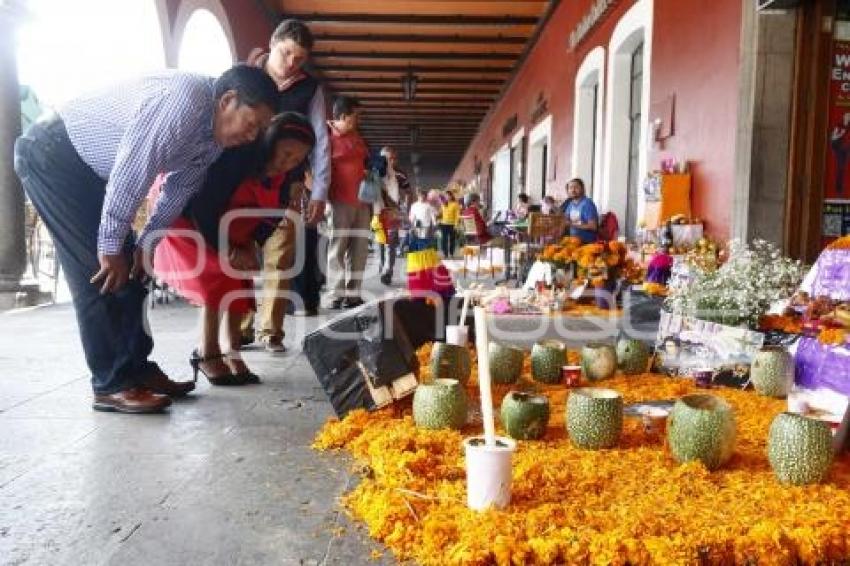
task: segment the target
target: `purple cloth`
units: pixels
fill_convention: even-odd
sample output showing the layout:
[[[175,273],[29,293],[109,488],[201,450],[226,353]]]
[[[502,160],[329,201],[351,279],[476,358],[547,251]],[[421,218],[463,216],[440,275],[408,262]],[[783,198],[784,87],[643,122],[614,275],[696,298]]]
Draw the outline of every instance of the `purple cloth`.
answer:
[[[673,259],[670,255],[662,253],[657,253],[651,260],[647,268],[647,274],[646,281],[649,282],[663,285],[667,285],[670,278],[673,264]]]
[[[808,389],[827,388],[839,393],[850,396],[850,348],[839,346],[829,346],[822,344],[815,338],[802,337],[798,342],[795,357],[795,381],[797,385]]]
[[[821,253],[813,269],[815,270],[814,278],[811,284],[810,295],[814,297],[827,296],[834,300],[843,301],[850,300],[850,250],[841,249],[827,250]]]

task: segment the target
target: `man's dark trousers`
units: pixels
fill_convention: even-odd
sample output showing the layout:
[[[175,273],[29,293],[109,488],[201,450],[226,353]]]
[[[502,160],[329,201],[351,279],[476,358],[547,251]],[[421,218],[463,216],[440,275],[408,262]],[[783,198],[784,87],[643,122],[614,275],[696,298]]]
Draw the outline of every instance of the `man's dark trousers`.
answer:
[[[104,201],[106,184],[78,155],[71,142],[61,119],[55,117],[34,124],[15,144],[15,169],[27,194],[51,234],[60,264],[71,291],[85,357],[92,375],[92,386],[95,394],[110,394],[137,386],[152,364],[146,360],[153,349],[153,342],[146,328],[144,303],[147,290],[141,282],[132,280],[117,293],[101,295],[98,285],[91,284],[90,279],[99,269],[97,250],[98,232]],[[133,243],[130,236],[124,250],[129,258]]]

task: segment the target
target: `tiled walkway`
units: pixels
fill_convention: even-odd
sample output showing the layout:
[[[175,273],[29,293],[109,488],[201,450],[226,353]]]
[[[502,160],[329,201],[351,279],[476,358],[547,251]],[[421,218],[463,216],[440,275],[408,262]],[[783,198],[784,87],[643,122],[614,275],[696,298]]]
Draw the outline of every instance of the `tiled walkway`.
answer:
[[[287,319],[287,354],[275,356],[258,351],[245,353],[250,366],[265,379],[261,386],[213,389],[203,382],[189,400],[175,404],[166,415],[130,416],[92,412],[90,388],[71,306],[60,305],[0,314],[0,564],[87,565],[91,564],[150,565],[377,563],[368,556],[374,547],[361,529],[346,521],[335,501],[355,481],[343,456],[311,452],[309,445],[316,430],[332,412],[294,336],[327,320],[326,312],[316,319]],[[153,309],[151,319],[156,345],[154,359],[176,379],[189,379],[188,355],[195,343],[196,311],[181,302]],[[375,292],[385,289],[373,277],[368,287]],[[298,332],[296,324],[308,325]]]

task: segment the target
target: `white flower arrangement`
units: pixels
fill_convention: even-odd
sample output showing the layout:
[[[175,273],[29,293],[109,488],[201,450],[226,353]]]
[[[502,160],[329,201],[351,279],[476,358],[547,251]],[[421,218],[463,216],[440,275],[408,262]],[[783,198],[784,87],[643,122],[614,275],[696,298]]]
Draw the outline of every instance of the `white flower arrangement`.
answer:
[[[755,240],[749,245],[733,239],[729,245],[728,260],[716,270],[692,269],[692,280],[685,284],[672,284],[665,304],[671,313],[732,326],[746,325],[754,329],[757,325],[759,317],[768,311],[772,303],[790,297],[799,286],[805,273],[802,263],[783,256],[776,246],[764,240]]]

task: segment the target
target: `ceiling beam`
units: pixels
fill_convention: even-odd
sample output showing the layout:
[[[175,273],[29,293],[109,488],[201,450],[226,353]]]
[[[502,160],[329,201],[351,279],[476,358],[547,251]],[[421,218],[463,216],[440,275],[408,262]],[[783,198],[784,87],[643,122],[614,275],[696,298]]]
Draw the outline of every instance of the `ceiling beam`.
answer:
[[[458,60],[515,61],[517,54],[510,53],[488,52],[402,52],[369,50],[357,51],[337,51],[332,49],[324,51],[312,51],[310,56],[316,59],[330,58],[335,59],[357,59],[361,58],[376,59],[406,59],[433,60],[442,61],[447,59]]]
[[[420,79],[437,81],[446,79],[472,81],[481,80],[495,80],[503,83],[508,74],[507,72],[495,73],[487,72],[479,73],[473,72],[451,73],[443,72],[420,67],[416,73]],[[385,66],[378,67],[375,71],[364,70],[348,67],[326,68],[322,69],[323,75],[329,79],[340,77],[378,77],[395,76],[398,80],[403,75],[415,69],[404,66],[397,71]],[[311,68],[316,68],[311,63]]]
[[[443,131],[448,130],[461,130],[465,131],[474,130],[479,126],[474,122],[469,122],[462,124],[447,122],[439,123],[427,122],[416,124],[422,132],[429,132],[435,130]],[[378,130],[404,130],[414,124],[400,123],[390,123],[376,124],[371,122],[367,122],[359,129]]]
[[[346,64],[342,63],[324,64],[313,63],[310,68],[318,68],[321,72],[330,71],[357,72],[358,71],[374,73],[390,72],[405,73],[409,71],[418,75],[430,73],[473,74],[477,75],[498,74],[509,74],[513,67],[479,66],[451,66],[392,65]]]
[[[307,23],[315,22],[364,23],[385,23],[411,25],[436,25],[456,27],[472,26],[536,25],[538,16],[514,16],[482,15],[474,16],[462,14],[384,14],[362,13],[294,13],[290,11],[286,14],[291,17],[295,17]]]
[[[487,95],[487,93],[472,93],[468,92],[456,95],[444,95],[440,93],[417,93],[416,98],[412,101],[405,101],[401,92],[394,92],[390,91],[382,92],[363,92],[356,90],[344,90],[340,91],[333,91],[340,96],[348,96],[357,98],[361,103],[366,101],[396,102],[410,104],[436,102],[454,102],[475,105],[488,105],[493,102],[495,95]]]
[[[418,116],[444,113],[452,114],[443,121],[451,122],[459,116],[467,114],[475,118],[476,122],[485,114],[487,109],[483,107],[470,109],[465,107],[423,107],[423,110],[429,110],[432,114],[426,112],[416,113],[408,113],[400,112],[403,108],[387,106],[383,108],[376,108],[376,113],[361,113],[367,122],[371,121],[384,121],[396,119],[399,115],[408,116]],[[384,120],[379,119],[382,113],[388,118]]]
[[[376,22],[368,22],[360,22],[356,27],[343,22],[313,22],[310,27],[314,35],[326,34],[341,35],[351,34],[400,35],[409,35],[413,30],[417,36],[444,36],[456,34],[461,34],[465,37],[491,37],[495,35],[529,38],[536,28],[536,24],[501,25],[495,28],[489,25],[465,25],[460,28],[449,28],[445,25],[437,24],[427,24],[417,23],[414,28],[410,25]],[[272,21],[273,25],[277,23],[278,17],[274,17]]]
[[[493,101],[489,99],[474,99],[454,97],[434,98],[418,98],[411,101],[406,101],[400,98],[396,100],[382,96],[366,94],[357,97],[361,106],[380,106],[384,105],[406,107],[415,106],[417,107],[452,106],[464,108],[471,106],[483,106],[488,107]]]
[[[484,88],[472,86],[466,89],[461,88],[426,86],[419,84],[416,89],[416,96],[425,94],[430,95],[474,95],[485,96],[488,98],[494,97],[499,91],[494,88]],[[374,86],[360,86],[356,84],[349,84],[335,85],[335,81],[327,81],[326,86],[337,92],[372,93],[376,94],[383,93],[402,95],[402,89],[401,85]]]
[[[447,105],[435,104],[421,104],[419,108],[436,112],[441,112],[445,111],[452,114],[457,113],[462,113],[474,111],[478,114],[486,113],[488,108],[484,106],[472,107],[460,104]],[[378,115],[380,116],[382,108],[393,109],[397,110],[407,108],[407,106],[393,100],[386,100],[383,105],[374,107],[374,110],[378,111]],[[361,109],[366,109],[374,100],[364,100],[360,105]],[[366,116],[372,116],[372,114],[366,114]]]
[[[359,33],[322,33],[314,34],[314,38],[317,42],[326,41],[356,41],[378,43],[394,42],[403,43],[446,43],[469,44],[497,44],[524,45],[528,39],[528,36],[506,35],[497,32],[492,35],[469,36],[460,34],[420,35],[419,30],[414,30],[415,35],[408,34],[372,33],[363,34]]]
[[[399,111],[398,109],[388,109],[383,111],[376,110],[374,113],[362,112],[361,115],[365,117],[367,123],[377,124],[380,123],[392,123],[400,121],[419,120],[426,120],[430,123],[462,123],[466,122],[478,125],[485,114],[484,110],[472,113],[467,111],[461,112],[440,112],[436,111],[410,112]]]
[[[434,131],[439,132],[453,131],[466,132],[472,132],[476,131],[477,127],[474,123],[464,124],[435,124],[430,123],[426,124],[418,124],[421,132],[430,132]],[[399,123],[394,124],[372,125],[365,125],[359,128],[362,131],[399,132],[407,132],[411,124]]]
[[[327,82],[334,83],[341,83],[345,82],[369,84],[386,84],[390,83],[394,85],[398,84],[403,74],[393,75],[375,77],[339,76],[327,76]],[[419,82],[417,89],[437,84],[456,85],[470,85],[469,79],[463,78],[435,78],[424,75],[417,77]],[[475,80],[473,85],[476,89],[481,86],[490,86],[497,87],[505,81],[498,79],[486,78]]]
[[[475,134],[475,132],[466,132],[458,133],[448,132],[440,133],[432,134],[421,133],[418,138],[421,142],[423,140],[440,139],[438,140],[449,139],[461,140],[468,142]],[[372,130],[366,131],[361,130],[361,134],[368,137],[378,137],[389,138],[410,139],[410,133],[397,131],[393,132],[373,131]]]

